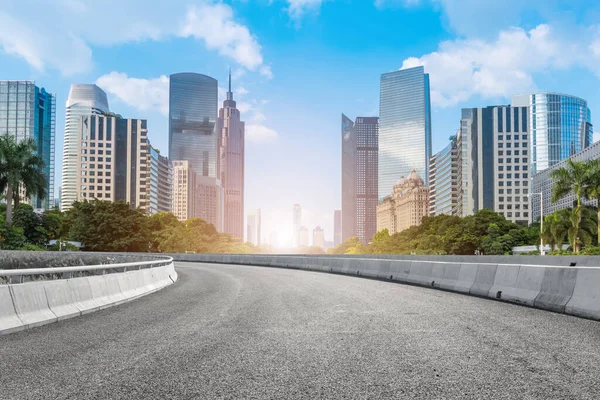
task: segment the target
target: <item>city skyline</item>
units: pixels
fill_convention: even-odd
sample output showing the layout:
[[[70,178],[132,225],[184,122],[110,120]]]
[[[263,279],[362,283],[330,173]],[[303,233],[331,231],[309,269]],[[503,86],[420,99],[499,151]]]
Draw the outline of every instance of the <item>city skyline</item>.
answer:
[[[152,142],[164,155],[168,154],[168,120],[165,116],[165,86],[168,94],[168,75],[180,71],[196,72],[219,78],[221,100],[228,66],[233,66],[233,82],[240,109],[248,113],[247,180],[246,209],[262,207],[266,233],[273,230],[274,222],[291,225],[290,207],[295,203],[303,204],[304,225],[325,227],[326,239],[333,238],[333,210],[340,208],[338,118],[342,110],[350,115],[377,115],[379,99],[378,78],[383,73],[424,64],[431,78],[433,154],[447,146],[447,137],[456,131],[461,109],[509,103],[512,96],[541,89],[565,93],[585,99],[592,112],[600,107],[600,97],[593,88],[598,83],[592,63],[597,56],[591,52],[580,59],[568,48],[587,49],[595,40],[593,34],[576,41],[568,32],[579,33],[592,26],[591,17],[579,18],[576,24],[563,15],[594,15],[597,6],[553,2],[541,13],[531,13],[535,5],[515,5],[511,7],[471,7],[468,22],[460,16],[461,7],[453,8],[443,1],[437,9],[427,0],[408,6],[366,2],[351,8],[339,1],[323,2],[320,6],[292,8],[287,1],[258,4],[231,2],[198,5],[194,13],[186,8],[183,2],[175,1],[169,11],[138,10],[155,32],[127,32],[120,28],[100,40],[89,22],[91,10],[80,10],[76,19],[71,8],[33,12],[25,2],[19,10],[7,9],[8,18],[17,22],[15,30],[41,17],[56,17],[59,10],[68,18],[55,33],[40,25],[35,29],[53,39],[49,48],[39,47],[39,37],[23,35],[20,43],[0,42],[3,79],[35,80],[38,85],[57,95],[56,151],[56,182],[60,182],[64,125],[64,103],[71,83],[96,82],[108,93],[111,106],[128,118],[147,119]],[[224,26],[243,27],[220,47],[193,23],[217,9],[227,11],[218,15]],[[333,19],[356,13],[356,8],[370,23],[382,27],[362,37],[354,33],[336,34]],[[175,32],[167,26],[180,17],[186,21],[185,32]],[[80,40],[81,48],[65,40],[61,34],[69,31]],[[321,122],[317,129],[307,129],[303,123],[309,116]],[[339,101],[319,100],[318,92],[325,89]],[[498,67],[488,63],[495,51],[503,50]],[[361,69],[340,67],[357,58],[361,59]],[[499,16],[494,23],[482,23],[489,15]],[[316,57],[305,58],[309,44]],[[124,7],[130,11],[132,2],[124,2]],[[234,51],[242,48],[249,49],[248,54]],[[268,160],[261,156],[265,151],[272,155]],[[442,60],[462,60],[458,65]],[[381,35],[384,27],[393,34]]]

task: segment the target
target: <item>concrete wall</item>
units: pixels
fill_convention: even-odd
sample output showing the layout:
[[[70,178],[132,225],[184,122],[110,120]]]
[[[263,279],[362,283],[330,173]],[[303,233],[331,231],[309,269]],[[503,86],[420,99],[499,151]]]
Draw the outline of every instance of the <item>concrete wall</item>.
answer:
[[[0,285],[0,334],[5,334],[38,326],[88,313],[135,299],[161,289],[177,281],[177,274],[172,263],[169,265],[126,272],[57,280],[46,280],[16,284]]]
[[[485,257],[435,256],[372,256],[366,257],[282,255],[222,255],[200,254],[168,254],[176,261],[200,262],[268,266],[329,272],[382,279],[474,295],[593,319],[600,320],[600,257],[584,257],[489,256]],[[578,266],[569,266],[574,262]]]

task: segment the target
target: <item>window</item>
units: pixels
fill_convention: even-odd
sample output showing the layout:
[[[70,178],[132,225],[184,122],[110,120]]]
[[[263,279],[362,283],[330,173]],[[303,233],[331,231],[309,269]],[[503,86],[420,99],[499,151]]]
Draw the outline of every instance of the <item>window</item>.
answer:
[[[527,173],[523,173],[523,178],[528,179],[528,174]]]
[[[497,176],[501,179],[505,178],[504,177],[504,174],[500,174]]]
[[[502,202],[504,201],[504,197],[499,197],[499,201]]]
[[[499,135],[498,138],[498,140],[503,140],[503,135]]]
[[[504,170],[504,166],[499,166],[498,169],[499,171],[503,171]]]
[[[515,173],[515,178],[519,179],[520,178],[520,174],[519,173]]]

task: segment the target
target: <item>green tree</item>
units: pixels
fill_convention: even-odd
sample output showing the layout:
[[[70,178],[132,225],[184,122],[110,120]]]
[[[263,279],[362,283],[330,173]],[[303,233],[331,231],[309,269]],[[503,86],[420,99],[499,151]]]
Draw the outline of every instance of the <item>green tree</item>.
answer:
[[[552,203],[557,201],[570,193],[574,194],[576,199],[574,203],[573,213],[570,218],[572,231],[569,235],[573,251],[577,253],[581,250],[583,237],[585,234],[581,231],[582,215],[583,212],[582,199],[586,193],[587,187],[594,172],[588,163],[576,161],[568,158],[566,167],[552,171],[551,177],[555,182],[552,191]]]
[[[45,245],[48,240],[47,232],[42,225],[42,217],[35,213],[32,207],[28,204],[19,204],[15,209],[13,217],[13,226],[22,228],[22,229],[28,243],[35,245]]]
[[[26,198],[30,198],[35,195],[42,199],[46,197],[46,178],[42,171],[44,166],[44,162],[42,157],[36,153],[36,146],[33,139],[29,139],[18,142],[10,134],[0,135],[0,192],[6,192],[6,202],[7,206],[6,215],[6,223],[12,224],[13,204],[18,207],[19,201],[19,192],[20,188],[24,189]]]
[[[600,243],[600,159],[587,161],[586,165],[588,172],[588,181],[584,189],[584,193],[585,197],[589,199],[593,199],[597,200],[598,205],[596,210],[598,222],[597,231],[597,239]]]

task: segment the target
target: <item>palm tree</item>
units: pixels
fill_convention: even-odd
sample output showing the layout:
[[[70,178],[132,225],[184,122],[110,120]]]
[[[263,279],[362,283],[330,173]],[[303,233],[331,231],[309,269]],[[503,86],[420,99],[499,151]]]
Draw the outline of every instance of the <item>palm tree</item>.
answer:
[[[553,171],[552,170],[551,177],[555,182],[552,191],[552,201],[553,203],[572,192],[576,198],[574,205],[573,214],[571,218],[572,228],[574,232],[579,232],[582,219],[582,199],[585,194],[585,191],[590,179],[592,172],[589,166],[584,162],[574,161],[568,158],[567,166]],[[572,249],[577,253],[581,250],[581,245],[580,239],[576,234],[574,243],[572,241]]]
[[[0,137],[0,193],[6,192],[6,201],[7,205],[6,216],[6,221],[9,225],[12,221],[12,216],[13,200],[16,207],[19,203],[19,188],[25,189],[25,197],[29,198],[35,195],[42,199],[46,197],[46,178],[42,171],[44,164],[42,156],[36,153],[36,146],[33,139],[27,139],[17,142],[12,135],[5,134]]]
[[[585,197],[591,200],[593,199],[597,200],[598,204],[597,212],[598,222],[597,230],[598,240],[600,244],[600,159],[595,159],[597,160],[592,160],[586,163],[589,170],[589,180],[585,188],[584,193]]]
[[[570,222],[571,218],[572,210],[568,209],[561,209],[563,210],[558,210],[544,218],[544,229],[541,233],[544,242],[549,244],[553,251],[557,246],[560,251],[564,242],[568,235],[569,230],[571,226]]]

